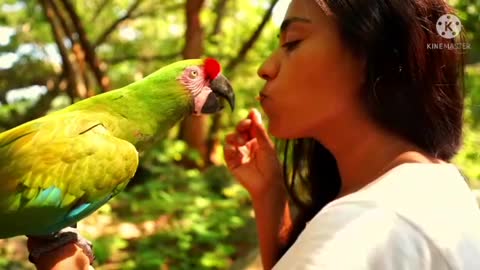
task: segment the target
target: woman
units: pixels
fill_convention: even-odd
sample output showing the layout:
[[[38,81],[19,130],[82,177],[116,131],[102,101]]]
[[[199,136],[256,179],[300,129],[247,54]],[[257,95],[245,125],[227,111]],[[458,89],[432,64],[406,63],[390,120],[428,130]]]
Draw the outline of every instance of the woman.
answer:
[[[259,69],[259,76],[267,82],[260,95],[261,104],[269,120],[269,133],[280,139],[286,139],[283,168],[258,112],[253,110],[247,119],[240,122],[235,132],[226,137],[225,158],[232,173],[250,193],[256,217],[262,260],[265,269],[331,269],[432,270],[455,269],[471,270],[480,269],[480,215],[475,201],[458,170],[449,162],[461,146],[463,95],[461,79],[463,69],[462,52],[454,50],[430,50],[428,44],[456,42],[440,36],[436,31],[436,19],[452,11],[443,0],[396,0],[374,1],[346,0],[292,0],[281,28],[280,45]],[[289,208],[288,199],[294,203]]]
[[[456,167],[448,163],[457,152],[461,144],[463,99],[461,79],[463,69],[462,52],[454,50],[430,50],[428,44],[438,43],[453,44],[454,40],[445,39],[436,32],[436,21],[443,15],[454,11],[442,0],[399,0],[377,1],[343,0],[292,0],[281,28],[280,47],[261,65],[258,74],[267,82],[260,94],[261,105],[269,119],[268,131],[277,138],[286,139],[283,170],[258,112],[252,111],[249,117],[239,123],[234,133],[226,136],[225,157],[230,170],[251,195],[256,218],[262,261],[265,269],[379,269],[383,270],[404,269],[458,269],[469,270],[480,269],[480,215],[474,197]],[[286,199],[292,200],[297,211],[294,219]]]

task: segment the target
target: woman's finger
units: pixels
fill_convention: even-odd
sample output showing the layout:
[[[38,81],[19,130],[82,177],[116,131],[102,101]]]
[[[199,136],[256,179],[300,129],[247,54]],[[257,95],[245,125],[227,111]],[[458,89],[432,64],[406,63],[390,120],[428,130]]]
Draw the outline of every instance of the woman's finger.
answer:
[[[231,133],[227,135],[226,134],[225,140],[226,144],[229,144],[234,146],[237,145],[237,136],[239,136],[235,133]]]
[[[233,146],[235,145],[230,144],[226,144],[224,147],[224,153],[230,155],[228,156],[232,156],[232,155],[237,153],[238,151],[237,152],[237,147]]]
[[[249,117],[251,120],[251,136],[257,139],[259,146],[266,146],[271,147],[272,143],[267,131],[263,125],[263,120],[262,122],[261,114],[256,109],[252,109],[249,115]]]
[[[242,119],[237,125],[236,130],[239,132],[247,132],[250,128],[250,124],[251,126],[252,120],[250,119]]]
[[[234,145],[226,144],[224,148],[224,155],[227,166],[231,169],[237,168],[237,167],[241,165],[242,156],[237,147],[233,146]]]
[[[236,129],[237,131],[242,137],[245,141],[248,141],[252,139],[253,137],[251,136],[252,132],[251,130],[252,128],[252,120],[250,119],[244,119],[238,124]]]
[[[227,143],[236,146],[242,146],[246,144],[247,143],[247,139],[246,141],[243,135],[236,133],[232,133],[234,134],[227,135],[226,140]]]

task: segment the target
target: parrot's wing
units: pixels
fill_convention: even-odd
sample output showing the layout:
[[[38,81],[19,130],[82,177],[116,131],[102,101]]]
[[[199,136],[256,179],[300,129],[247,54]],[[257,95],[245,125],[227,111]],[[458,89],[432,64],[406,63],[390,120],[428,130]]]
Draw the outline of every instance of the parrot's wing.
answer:
[[[133,176],[138,166],[138,154],[134,146],[126,141],[112,136],[102,124],[86,121],[82,121],[81,129],[77,126],[70,128],[68,126],[60,127],[58,122],[54,125],[47,123],[33,123],[0,135],[0,221],[0,237],[14,233],[20,234],[33,233],[24,230],[33,229],[33,225],[29,226],[27,220],[39,218],[35,222],[35,226],[44,234],[46,230],[55,231],[76,222],[96,210],[118,192],[122,190]],[[68,117],[61,122],[67,125]]]

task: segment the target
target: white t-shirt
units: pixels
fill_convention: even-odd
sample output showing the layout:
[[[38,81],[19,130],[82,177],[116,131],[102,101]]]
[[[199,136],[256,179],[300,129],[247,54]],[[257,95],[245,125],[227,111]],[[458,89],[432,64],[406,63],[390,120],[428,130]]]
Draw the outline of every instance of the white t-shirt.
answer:
[[[408,163],[396,167],[369,185],[356,192],[333,201],[322,209],[308,224],[297,240],[273,268],[275,270],[446,270],[480,270],[480,212],[475,197],[456,167],[450,164],[418,164]]]

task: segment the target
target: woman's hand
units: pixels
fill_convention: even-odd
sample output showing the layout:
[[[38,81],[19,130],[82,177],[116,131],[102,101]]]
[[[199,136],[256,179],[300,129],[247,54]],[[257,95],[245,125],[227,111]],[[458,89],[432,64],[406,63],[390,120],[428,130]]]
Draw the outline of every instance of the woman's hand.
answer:
[[[73,243],[71,243],[46,254],[36,261],[35,265],[38,270],[60,270],[64,269],[75,270],[85,270],[94,269],[90,265],[90,261],[88,257],[81,248]],[[34,239],[29,238],[27,244],[29,251],[37,246],[42,245],[41,241]]]
[[[287,202],[287,194],[283,184],[282,169],[275,150],[274,145],[262,123],[260,113],[255,110],[251,110],[247,119],[243,120],[238,124],[234,133],[227,135],[224,153],[228,168],[241,184],[247,189],[251,196],[255,213],[257,229],[259,239],[262,262],[264,269],[271,269],[276,262],[284,236],[288,233],[291,226],[291,220]]]
[[[253,108],[247,118],[239,122],[234,133],[227,135],[224,153],[228,168],[237,179],[248,191],[253,198],[261,197],[267,192],[283,186],[282,173],[282,169],[273,144],[262,122],[260,113]]]

